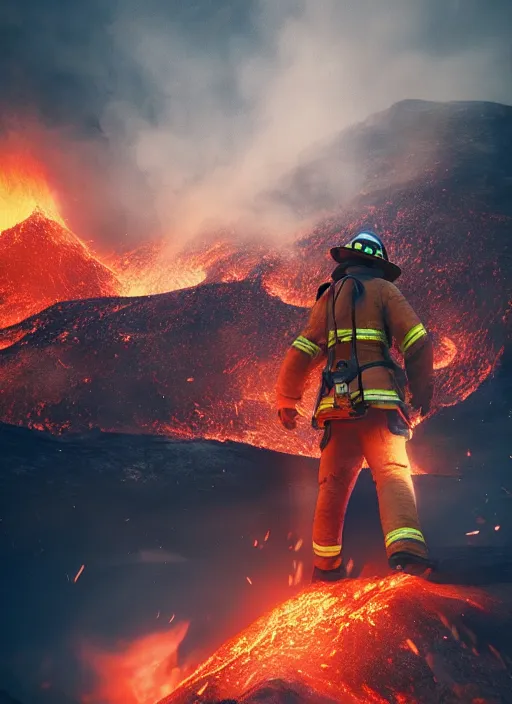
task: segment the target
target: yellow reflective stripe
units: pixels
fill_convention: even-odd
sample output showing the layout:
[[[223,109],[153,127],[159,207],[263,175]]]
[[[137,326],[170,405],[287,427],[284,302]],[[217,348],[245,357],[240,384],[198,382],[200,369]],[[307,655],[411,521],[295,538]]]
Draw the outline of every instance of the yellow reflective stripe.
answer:
[[[314,343],[303,336],[299,336],[292,344],[292,348],[293,347],[307,354],[312,357],[315,357],[320,351],[320,347]]]
[[[334,406],[334,402],[332,397],[324,397],[320,402],[318,406],[317,413],[319,413],[325,410],[332,410]]]
[[[394,543],[399,541],[406,540],[414,540],[426,544],[425,539],[421,531],[413,528],[401,528],[390,532],[386,534],[385,539],[385,546],[388,547]]]
[[[313,543],[313,550],[316,555],[320,557],[328,557],[337,556],[341,553],[342,547],[341,545],[327,546],[322,546],[314,542]]]
[[[401,401],[400,397],[397,392],[393,390],[375,389],[363,389],[364,399],[368,401]],[[361,391],[356,391],[351,393],[351,397],[355,399],[361,395]]]
[[[364,389],[364,400],[373,403],[385,404],[395,406],[401,402],[401,399],[397,392],[393,390],[375,389]],[[332,410],[334,407],[334,398],[331,396],[326,396],[321,399],[317,409],[317,413],[327,410]],[[351,398],[355,400],[361,395],[359,391],[351,392]]]
[[[420,323],[412,328],[408,332],[403,339],[400,349],[403,354],[416,342],[420,339],[428,334],[424,326]]]
[[[356,328],[356,340],[362,340],[375,341],[387,345],[387,339],[385,334],[382,330],[374,329],[370,329]],[[336,344],[336,339],[338,343],[349,342],[352,338],[352,329],[338,329],[336,336],[333,330],[329,331],[328,346],[330,347]]]

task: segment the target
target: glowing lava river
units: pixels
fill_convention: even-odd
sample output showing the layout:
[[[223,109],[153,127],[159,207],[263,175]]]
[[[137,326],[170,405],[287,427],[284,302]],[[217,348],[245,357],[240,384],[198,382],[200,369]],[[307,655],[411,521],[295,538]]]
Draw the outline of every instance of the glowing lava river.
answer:
[[[501,656],[491,644],[480,642],[475,633],[462,622],[473,613],[484,613],[491,619],[488,597],[468,590],[430,584],[405,575],[377,580],[351,580],[333,585],[311,586],[258,620],[244,632],[224,645],[164,700],[165,704],[180,704],[203,701],[333,701],[351,704],[387,703],[412,704],[432,702],[490,702],[487,696],[504,684],[511,675]],[[271,686],[296,694],[289,699],[270,694]],[[267,689],[267,695],[261,692],[263,684]],[[252,699],[250,693],[260,693]]]

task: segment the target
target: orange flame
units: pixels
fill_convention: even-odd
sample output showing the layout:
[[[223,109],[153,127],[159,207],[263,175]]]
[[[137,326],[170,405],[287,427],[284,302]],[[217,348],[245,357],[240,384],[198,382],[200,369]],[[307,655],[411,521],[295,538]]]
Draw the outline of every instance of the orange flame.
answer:
[[[14,151],[0,147],[1,170],[0,175],[0,232],[9,228],[25,220],[37,209],[44,213],[47,217],[63,225],[65,224],[60,214],[57,199],[49,184],[49,178],[44,167],[26,150],[18,148]]]
[[[153,704],[173,692],[185,675],[178,665],[177,651],[188,630],[188,623],[183,623],[164,633],[160,632],[145,636],[122,648],[116,653],[105,652],[89,647],[84,648],[83,656],[85,661],[95,673],[98,683],[94,692],[82,698],[83,704]]]

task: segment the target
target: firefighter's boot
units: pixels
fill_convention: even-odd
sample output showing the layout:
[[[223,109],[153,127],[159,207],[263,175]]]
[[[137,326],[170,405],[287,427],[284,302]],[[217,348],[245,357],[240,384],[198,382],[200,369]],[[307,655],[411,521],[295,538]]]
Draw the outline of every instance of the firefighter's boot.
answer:
[[[390,556],[388,562],[391,569],[395,572],[400,572],[425,579],[428,579],[436,567],[436,563],[427,557],[421,557],[412,553],[402,552],[397,552]]]
[[[328,583],[340,581],[347,578],[347,571],[342,562],[338,567],[332,570],[324,570],[319,568],[315,566],[313,572],[311,583],[316,583],[323,582]]]

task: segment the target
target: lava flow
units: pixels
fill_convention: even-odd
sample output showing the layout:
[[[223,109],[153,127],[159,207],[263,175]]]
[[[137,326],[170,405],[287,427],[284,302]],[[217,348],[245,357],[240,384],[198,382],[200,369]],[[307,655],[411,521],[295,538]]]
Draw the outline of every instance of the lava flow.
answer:
[[[121,287],[113,272],[98,260],[79,238],[57,222],[48,219],[42,212],[37,210],[23,222],[1,233],[0,238],[0,290],[1,294],[0,317],[0,327],[7,327],[17,323],[59,301],[119,295]]]
[[[314,694],[311,701],[324,697],[331,701],[355,704],[384,704],[391,701],[412,704],[437,701],[445,689],[443,701],[492,701],[487,696],[503,687],[507,692],[509,672],[504,671],[503,661],[493,656],[493,649],[478,639],[462,620],[482,611],[491,619],[487,597],[461,588],[434,585],[405,575],[382,579],[350,580],[331,585],[313,585],[273,610],[223,646],[161,704],[185,704],[202,701],[245,700],[244,696],[272,680],[281,680],[293,688],[294,684],[304,685]]]

